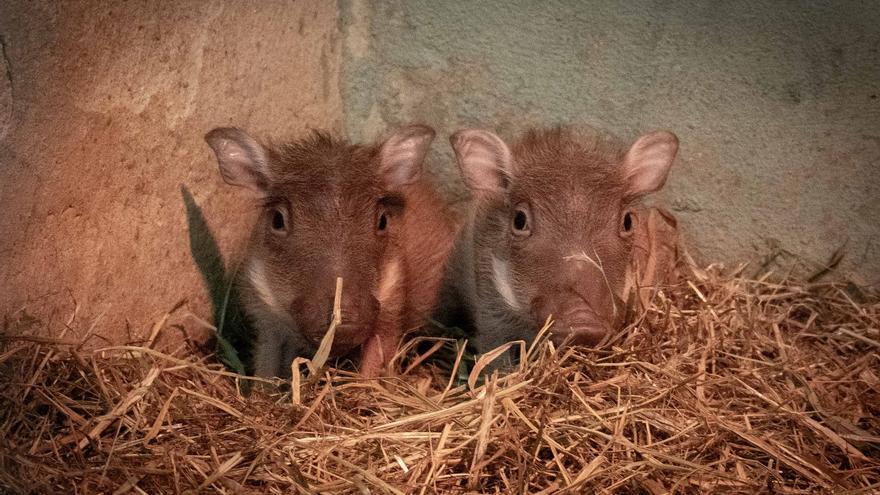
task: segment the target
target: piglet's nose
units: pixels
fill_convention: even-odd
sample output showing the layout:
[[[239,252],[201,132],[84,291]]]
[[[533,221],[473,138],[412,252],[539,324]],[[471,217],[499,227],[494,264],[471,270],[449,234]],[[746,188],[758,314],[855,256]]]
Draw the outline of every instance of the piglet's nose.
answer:
[[[347,300],[344,297],[340,307],[341,311],[341,323],[345,325],[368,325],[372,323],[379,311],[379,303],[377,299],[371,295],[360,295],[360,297]],[[328,316],[328,326],[333,320],[333,310],[331,306]]]

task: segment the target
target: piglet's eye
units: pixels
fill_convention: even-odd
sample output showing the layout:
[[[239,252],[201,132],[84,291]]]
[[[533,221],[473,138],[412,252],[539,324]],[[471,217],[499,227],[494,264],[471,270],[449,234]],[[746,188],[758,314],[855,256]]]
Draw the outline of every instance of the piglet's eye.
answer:
[[[623,217],[622,224],[622,231],[624,234],[628,234],[632,232],[633,226],[633,220],[631,212],[626,212]]]
[[[514,210],[511,222],[511,228],[513,235],[524,237],[531,235],[531,215],[529,206],[523,203],[518,205]]]
[[[385,211],[380,211],[377,219],[376,228],[376,232],[379,236],[383,234],[387,231],[388,225],[388,213]]]
[[[521,231],[526,230],[527,222],[527,217],[525,212],[521,211],[516,211],[514,219],[514,226],[515,230]]]
[[[270,222],[272,231],[277,234],[285,234],[288,228],[286,214],[279,208],[272,208],[271,213]]]

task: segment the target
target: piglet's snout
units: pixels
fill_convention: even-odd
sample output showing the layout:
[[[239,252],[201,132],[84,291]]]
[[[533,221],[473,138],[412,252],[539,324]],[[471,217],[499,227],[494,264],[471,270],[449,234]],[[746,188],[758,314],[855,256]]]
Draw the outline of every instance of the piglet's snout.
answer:
[[[379,312],[379,301],[370,294],[358,294],[358,297],[348,299],[342,298],[340,322],[335,331],[333,352],[338,354],[347,352],[361,344],[371,335]],[[333,318],[332,303],[331,304],[327,326],[329,328]]]
[[[348,294],[344,289],[340,309],[340,322],[335,331],[332,349],[334,355],[346,353],[361,344],[370,336],[379,312],[379,303],[377,299],[368,293],[361,292]],[[302,332],[314,345],[318,345],[324,337],[333,320],[334,295],[330,294],[326,297],[319,297],[315,295],[299,298],[293,302],[292,309],[295,318],[303,325]]]
[[[567,341],[572,345],[590,346],[598,344],[610,331],[609,325],[601,319],[593,312],[587,308],[573,308],[559,317],[551,330],[550,340],[559,345]]]
[[[592,262],[590,258],[570,257],[566,272],[555,298],[550,305],[544,305],[544,318],[552,314],[556,322],[549,337],[558,345],[567,340],[570,344],[589,346],[596,345],[609,334],[613,326],[619,324],[622,316],[622,305],[612,289],[610,280],[600,264]]]
[[[535,315],[540,322],[551,316],[554,323],[550,330],[549,339],[557,345],[567,343],[571,345],[587,346],[596,345],[611,331],[610,322],[595,312],[585,300],[573,293],[569,293],[553,300],[546,298],[539,298],[534,309]]]
[[[340,326],[336,329],[343,328],[360,327],[369,330],[373,325],[379,312],[379,302],[374,296],[367,294],[362,294],[358,297],[348,301],[344,301],[341,305],[341,311]],[[334,316],[331,305],[328,321],[328,326],[332,321]]]

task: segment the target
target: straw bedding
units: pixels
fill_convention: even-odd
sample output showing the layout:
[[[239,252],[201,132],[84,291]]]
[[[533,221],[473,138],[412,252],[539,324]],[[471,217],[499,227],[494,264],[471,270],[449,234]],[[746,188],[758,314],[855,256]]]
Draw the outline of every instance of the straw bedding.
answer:
[[[19,493],[559,493],[880,493],[880,300],[852,285],[775,283],[698,270],[681,283],[658,294],[649,310],[600,350],[553,349],[547,341],[526,350],[522,365],[507,375],[478,378],[485,359],[474,362],[458,343],[443,341],[408,347],[400,354],[397,377],[371,382],[317,362],[281,393],[267,382],[242,395],[245,380],[224,370],[213,357],[157,350],[150,344],[87,350],[72,342],[39,337],[39,331],[13,337],[16,325],[6,324],[0,352],[0,491]]]

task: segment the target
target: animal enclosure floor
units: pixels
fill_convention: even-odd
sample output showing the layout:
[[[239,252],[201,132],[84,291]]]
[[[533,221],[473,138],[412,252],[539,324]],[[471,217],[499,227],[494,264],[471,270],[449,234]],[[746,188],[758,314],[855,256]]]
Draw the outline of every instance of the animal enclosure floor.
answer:
[[[880,480],[880,298],[851,286],[832,284],[801,285],[750,280],[697,269],[687,280],[658,294],[648,311],[599,350],[555,349],[547,342],[531,348],[521,366],[506,376],[481,380],[458,372],[463,361],[419,360],[412,350],[402,358],[397,377],[370,382],[327,366],[294,382],[292,392],[268,394],[272,386],[259,386],[247,397],[240,392],[241,380],[210,357],[168,353],[145,346],[120,346],[86,351],[71,342],[5,330],[0,342],[0,489],[13,493],[174,493],[206,491],[225,493],[697,493],[878,493]],[[455,343],[447,343],[444,352],[455,357]]]

